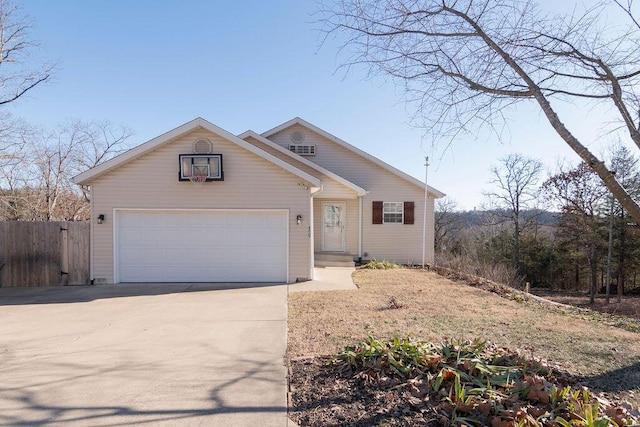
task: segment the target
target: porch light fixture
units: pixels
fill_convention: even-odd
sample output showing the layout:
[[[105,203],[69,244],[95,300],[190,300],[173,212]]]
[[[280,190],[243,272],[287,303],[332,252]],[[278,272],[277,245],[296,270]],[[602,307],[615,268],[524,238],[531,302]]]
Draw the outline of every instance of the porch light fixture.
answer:
[[[97,218],[97,222],[98,224],[102,224],[103,223],[105,219],[105,215],[103,214],[99,214]]]
[[[297,225],[300,225],[302,220],[302,215],[297,215],[296,217],[296,221]]]

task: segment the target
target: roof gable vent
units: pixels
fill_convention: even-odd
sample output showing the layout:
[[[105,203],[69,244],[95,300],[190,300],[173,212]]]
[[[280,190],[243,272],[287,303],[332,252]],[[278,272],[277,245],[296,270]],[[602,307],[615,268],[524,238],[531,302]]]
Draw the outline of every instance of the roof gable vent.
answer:
[[[302,143],[305,139],[305,135],[303,132],[296,130],[291,133],[290,136],[291,141],[297,144]]]
[[[193,144],[193,152],[197,154],[211,154],[213,149],[213,145],[212,144],[209,140],[205,139],[197,139]]]

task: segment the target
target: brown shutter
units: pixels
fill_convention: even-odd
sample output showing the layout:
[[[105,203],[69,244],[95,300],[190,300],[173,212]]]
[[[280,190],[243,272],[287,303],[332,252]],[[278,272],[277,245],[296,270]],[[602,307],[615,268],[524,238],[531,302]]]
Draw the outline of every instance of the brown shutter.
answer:
[[[414,224],[414,202],[404,202],[404,224]]]
[[[383,202],[381,201],[373,201],[372,222],[374,224],[382,224],[383,222]]]

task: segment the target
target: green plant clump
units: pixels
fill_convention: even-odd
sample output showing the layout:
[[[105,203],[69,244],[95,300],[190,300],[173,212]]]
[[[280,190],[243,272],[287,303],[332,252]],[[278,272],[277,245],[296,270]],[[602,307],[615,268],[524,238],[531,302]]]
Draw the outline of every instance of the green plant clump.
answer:
[[[375,259],[368,262],[361,267],[361,268],[366,269],[382,269],[384,270],[400,268],[402,267],[401,265],[390,261],[385,260],[379,261]]]
[[[370,336],[365,340],[355,345],[346,347],[331,360],[332,365],[341,372],[348,371],[365,380],[365,384],[392,384],[394,389],[404,388],[412,406],[434,405],[438,414],[444,417],[439,421],[443,425],[455,425],[505,427],[514,426],[557,426],[618,427],[635,422],[624,408],[616,407],[603,408],[587,389],[572,390],[571,386],[561,386],[554,383],[555,377],[539,362],[528,359],[516,352],[490,344],[481,339],[464,342],[446,341],[440,344],[419,341],[410,336],[385,341]],[[397,381],[389,382],[390,376]]]

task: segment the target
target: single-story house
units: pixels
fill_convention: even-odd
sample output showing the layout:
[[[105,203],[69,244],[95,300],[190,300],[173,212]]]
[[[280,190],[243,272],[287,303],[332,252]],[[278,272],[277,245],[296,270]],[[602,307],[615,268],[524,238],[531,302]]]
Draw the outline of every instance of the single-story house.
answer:
[[[75,182],[89,187],[91,196],[91,275],[94,283],[160,282],[291,282],[313,279],[314,266],[336,262],[373,259],[420,264],[423,258],[423,236],[426,232],[426,263],[433,261],[434,200],[445,194],[428,186],[426,227],[423,226],[426,184],[298,117],[260,134],[248,131],[237,136],[201,118],[197,118],[74,177]]]

